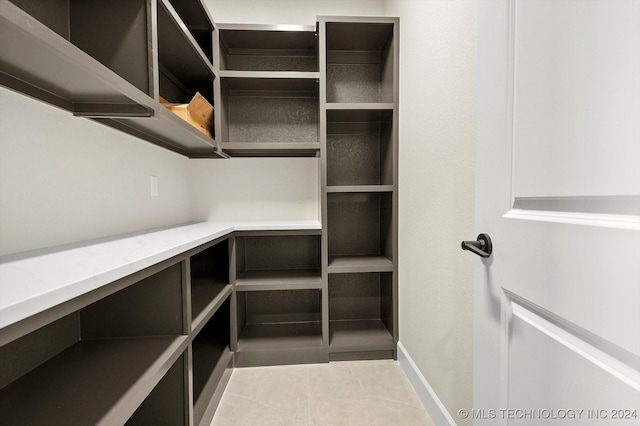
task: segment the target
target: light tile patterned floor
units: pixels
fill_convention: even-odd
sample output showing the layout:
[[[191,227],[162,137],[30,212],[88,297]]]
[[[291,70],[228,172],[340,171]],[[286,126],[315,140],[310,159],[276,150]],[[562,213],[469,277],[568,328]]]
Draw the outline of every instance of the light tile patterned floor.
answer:
[[[391,361],[359,361],[322,364],[268,367],[244,368],[235,369],[212,422],[212,426],[406,426],[430,426],[434,424],[423,407],[397,362]]]

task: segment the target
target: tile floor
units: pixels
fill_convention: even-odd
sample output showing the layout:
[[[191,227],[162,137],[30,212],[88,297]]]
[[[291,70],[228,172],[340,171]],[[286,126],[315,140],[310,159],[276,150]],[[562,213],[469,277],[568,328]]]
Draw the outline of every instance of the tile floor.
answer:
[[[396,426],[430,426],[434,425],[396,361],[356,361],[320,364],[270,367],[240,368],[234,370],[211,426]]]

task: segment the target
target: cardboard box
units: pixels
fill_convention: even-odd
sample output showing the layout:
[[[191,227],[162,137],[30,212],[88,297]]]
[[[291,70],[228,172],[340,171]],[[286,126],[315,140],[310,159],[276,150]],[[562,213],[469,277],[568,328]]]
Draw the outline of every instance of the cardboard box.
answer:
[[[160,102],[168,108],[172,112],[199,130],[208,137],[213,137],[213,114],[214,110],[212,105],[199,93],[196,94],[188,104],[173,104],[167,103],[164,99],[160,97]]]

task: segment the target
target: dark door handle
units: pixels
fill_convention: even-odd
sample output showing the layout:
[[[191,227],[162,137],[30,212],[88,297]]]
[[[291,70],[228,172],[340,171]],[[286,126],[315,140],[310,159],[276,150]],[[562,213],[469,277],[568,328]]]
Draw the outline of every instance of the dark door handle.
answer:
[[[491,239],[488,234],[483,233],[478,235],[477,241],[462,241],[461,246],[463,250],[468,250],[484,258],[490,257],[492,253],[492,244]]]

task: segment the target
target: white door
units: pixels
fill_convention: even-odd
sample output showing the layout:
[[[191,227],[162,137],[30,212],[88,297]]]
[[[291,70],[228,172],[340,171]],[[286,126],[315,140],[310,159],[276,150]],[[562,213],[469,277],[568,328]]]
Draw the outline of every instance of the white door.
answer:
[[[469,415],[476,425],[640,425],[640,0],[608,0],[479,0],[478,79],[478,118],[476,230],[492,237],[494,254],[488,260],[477,257],[475,273],[474,409]]]

